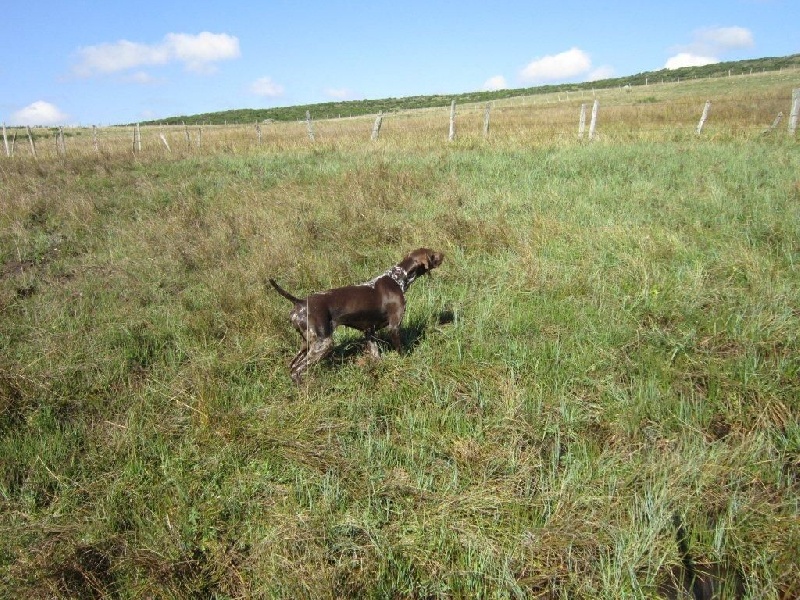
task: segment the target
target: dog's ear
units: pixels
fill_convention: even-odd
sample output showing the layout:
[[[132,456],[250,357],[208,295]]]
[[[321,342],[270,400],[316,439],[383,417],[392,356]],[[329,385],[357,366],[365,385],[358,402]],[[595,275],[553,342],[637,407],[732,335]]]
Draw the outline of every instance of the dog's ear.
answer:
[[[407,256],[406,260],[411,259],[411,264],[410,268],[412,269],[421,267],[425,271],[429,270],[431,264],[430,251],[425,248],[419,248],[412,252]]]
[[[424,269],[426,272],[432,268],[432,258],[431,254],[427,251],[426,251],[417,256],[417,261]]]
[[[429,249],[424,249],[425,263],[425,268],[427,272],[437,267],[442,263],[443,259],[443,254],[434,251]]]
[[[427,248],[419,248],[411,253],[403,260],[410,262],[408,269],[418,270],[419,274],[423,274],[437,267],[443,261],[443,255]]]

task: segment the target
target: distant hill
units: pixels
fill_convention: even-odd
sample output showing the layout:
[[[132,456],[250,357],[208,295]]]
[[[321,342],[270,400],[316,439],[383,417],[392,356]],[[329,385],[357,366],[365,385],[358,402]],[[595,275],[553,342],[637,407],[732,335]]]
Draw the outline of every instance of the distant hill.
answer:
[[[355,100],[282,107],[232,110],[186,116],[178,116],[145,122],[141,124],[248,124],[267,120],[288,121],[304,119],[307,110],[313,117],[320,118],[339,116],[350,116],[373,115],[379,112],[388,113],[411,109],[439,107],[448,106],[453,99],[458,103],[477,103],[518,96],[608,88],[630,85],[644,85],[647,79],[651,82],[695,78],[707,78],[727,76],[730,71],[737,74],[744,72],[773,71],[783,68],[800,68],[800,54],[783,57],[762,58],[718,63],[699,67],[688,67],[671,70],[665,69],[640,73],[633,75],[590,82],[547,85],[527,88],[505,89],[494,91],[480,91],[446,95],[413,96],[401,98],[389,98],[373,100]]]

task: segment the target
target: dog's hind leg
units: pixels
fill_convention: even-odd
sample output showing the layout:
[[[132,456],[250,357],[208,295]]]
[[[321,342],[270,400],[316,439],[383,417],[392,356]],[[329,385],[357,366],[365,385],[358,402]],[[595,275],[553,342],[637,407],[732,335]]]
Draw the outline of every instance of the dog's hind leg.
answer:
[[[319,338],[313,337],[311,334],[308,345],[308,349],[302,357],[298,355],[292,365],[291,370],[292,379],[299,384],[301,380],[303,372],[330,354],[334,347],[334,342],[332,337]]]
[[[303,340],[301,348],[289,364],[290,371],[293,379],[297,380],[295,376],[295,372],[299,364],[304,361],[307,355],[309,346],[308,336],[314,334],[309,331],[307,317],[307,305],[299,302],[294,308],[290,314],[290,321],[301,336]]]
[[[290,370],[294,370],[295,367],[300,360],[304,359],[308,351],[308,346],[305,340],[301,348],[289,364]]]

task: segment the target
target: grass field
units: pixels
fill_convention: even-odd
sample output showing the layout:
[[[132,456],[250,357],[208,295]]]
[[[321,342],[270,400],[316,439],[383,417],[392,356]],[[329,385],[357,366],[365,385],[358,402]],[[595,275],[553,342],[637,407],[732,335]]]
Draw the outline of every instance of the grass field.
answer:
[[[213,597],[572,598],[681,597],[679,529],[696,568],[730,593],[755,598],[794,598],[800,595],[800,150],[784,129],[761,135],[780,109],[786,114],[797,73],[695,83],[613,92],[601,98],[600,139],[590,144],[576,140],[579,98],[535,104],[512,100],[495,105],[490,139],[481,139],[482,106],[460,112],[458,139],[447,144],[447,112],[426,111],[387,118],[378,143],[368,143],[371,118],[317,122],[317,144],[308,143],[302,123],[271,125],[259,147],[250,128],[208,130],[200,150],[179,144],[181,130],[170,131],[170,154],[155,140],[134,158],[127,137],[94,153],[89,130],[67,139],[67,157],[18,155],[0,164],[0,597]],[[445,264],[410,288],[403,334],[406,350],[363,365],[359,335],[339,330],[333,357],[312,369],[300,388],[290,382],[287,365],[300,340],[286,319],[290,306],[264,282],[272,276],[296,294],[369,279],[423,244],[446,253]],[[693,132],[707,98],[715,104],[703,136]]]

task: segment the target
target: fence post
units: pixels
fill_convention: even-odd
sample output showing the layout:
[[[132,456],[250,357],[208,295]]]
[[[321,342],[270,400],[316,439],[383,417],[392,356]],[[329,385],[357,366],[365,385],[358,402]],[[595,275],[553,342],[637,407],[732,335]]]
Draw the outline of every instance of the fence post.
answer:
[[[489,134],[490,122],[491,103],[487,103],[485,108],[484,117],[483,130],[483,134],[484,138],[487,138]]]
[[[596,133],[596,128],[597,116],[599,108],[599,101],[595,99],[593,104],[589,132],[589,140],[594,140]]]
[[[2,128],[3,140],[5,149],[6,157],[10,157],[10,150],[9,148],[7,136],[5,123],[3,123]]]
[[[159,138],[164,145],[167,151],[171,153],[171,150],[167,140],[164,133],[160,131]]]
[[[306,121],[308,137],[311,142],[315,142],[315,138],[309,109],[306,112]]]
[[[63,127],[60,127],[56,136],[56,142],[57,154],[62,157],[66,157],[66,151],[63,131]]]
[[[92,128],[92,132],[93,146],[95,152],[98,153],[99,151],[99,147],[97,135],[97,126],[93,124]]]
[[[709,99],[705,104],[702,114],[701,118],[696,129],[696,134],[700,134],[708,117],[708,114],[711,106],[711,102]]]
[[[256,122],[255,126],[257,138],[257,142],[259,146],[261,145],[262,141],[262,134],[261,127],[259,122]]]
[[[582,103],[580,108],[579,125],[578,138],[583,140],[585,130],[586,112],[587,107],[586,103]]]
[[[456,102],[454,99],[451,103],[450,116],[448,141],[452,142],[455,137],[455,110]]]
[[[789,121],[788,130],[791,135],[794,135],[797,127],[798,115],[800,111],[800,88],[794,88],[792,94],[792,106]]]
[[[141,145],[140,126],[137,122],[134,129],[133,142],[133,149],[134,153],[141,153]]]
[[[776,117],[771,125],[762,132],[764,134],[770,133],[776,129],[780,123],[784,115],[781,110]]]
[[[374,141],[378,139],[380,131],[382,124],[382,117],[383,119],[382,111],[379,111],[377,116],[373,125],[371,136],[371,140]]]
[[[37,158],[36,148],[35,147],[35,143],[29,126],[26,127],[32,154],[35,159]]]

